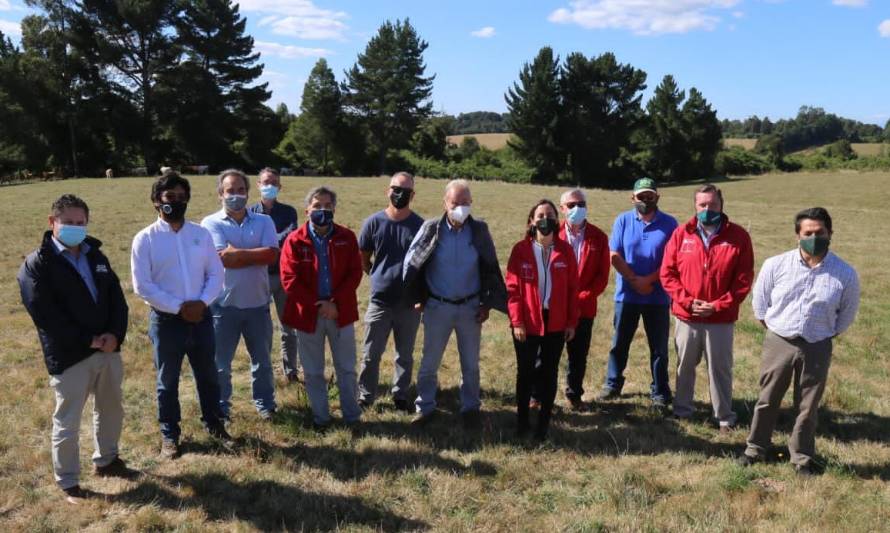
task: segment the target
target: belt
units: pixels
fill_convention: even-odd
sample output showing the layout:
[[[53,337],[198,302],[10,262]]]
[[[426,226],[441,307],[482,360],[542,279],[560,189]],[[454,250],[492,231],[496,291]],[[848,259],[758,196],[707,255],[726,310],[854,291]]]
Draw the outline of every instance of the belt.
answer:
[[[462,298],[456,299],[450,299],[439,296],[429,292],[429,297],[442,302],[454,305],[461,305],[479,296],[479,292],[475,293]]]

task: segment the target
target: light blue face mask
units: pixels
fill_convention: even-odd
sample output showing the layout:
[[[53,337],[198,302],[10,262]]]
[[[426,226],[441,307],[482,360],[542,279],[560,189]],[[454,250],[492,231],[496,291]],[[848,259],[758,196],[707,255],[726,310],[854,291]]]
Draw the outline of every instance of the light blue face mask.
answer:
[[[277,186],[270,184],[260,186],[260,192],[263,199],[269,200],[276,199],[279,191],[279,189]]]
[[[87,226],[70,225],[60,224],[58,234],[58,240],[68,247],[74,247],[80,245],[87,235]]]
[[[586,219],[587,211],[586,207],[575,206],[570,209],[567,214],[567,219],[572,225],[577,226],[581,224]]]
[[[225,196],[224,199],[225,207],[230,211],[236,212],[241,210],[245,208],[247,201],[247,195],[231,195],[229,196]]]

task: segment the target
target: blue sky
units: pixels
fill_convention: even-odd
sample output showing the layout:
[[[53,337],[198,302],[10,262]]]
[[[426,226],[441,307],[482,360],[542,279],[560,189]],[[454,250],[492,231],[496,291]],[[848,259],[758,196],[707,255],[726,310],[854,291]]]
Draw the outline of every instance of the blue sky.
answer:
[[[673,74],[682,88],[698,87],[723,118],[744,118],[753,114],[774,119],[793,116],[800,105],[814,105],[846,117],[884,125],[890,115],[890,0],[461,0],[445,2],[388,0],[244,0],[239,3],[266,67],[264,78],[273,90],[272,105],[283,102],[296,112],[305,79],[318,57],[325,56],[340,81],[382,21],[409,18],[429,47],[425,55],[429,73],[436,74],[433,98],[435,109],[453,114],[477,110],[506,111],[503,94],[516,78],[523,63],[532,59],[541,46],[549,45],[562,57],[575,50],[592,56],[611,50],[620,61],[645,70],[649,77],[645,99],[665,74]],[[16,39],[19,20],[28,13],[22,0],[0,0],[0,30]]]

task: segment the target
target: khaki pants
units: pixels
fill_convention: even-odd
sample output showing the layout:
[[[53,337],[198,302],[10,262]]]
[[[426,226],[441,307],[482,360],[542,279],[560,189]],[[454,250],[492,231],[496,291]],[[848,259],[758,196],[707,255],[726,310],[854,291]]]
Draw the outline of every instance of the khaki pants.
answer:
[[[678,365],[673,409],[677,417],[690,417],[693,413],[693,403],[697,366],[704,354],[708,370],[710,397],[715,417],[721,426],[734,426],[737,418],[732,409],[733,367],[733,345],[734,323],[693,323],[676,320],[675,337],[675,345],[678,357]]]
[[[69,488],[79,484],[80,465],[79,454],[79,437],[82,412],[89,395],[93,395],[94,446],[93,461],[97,466],[107,466],[118,456],[118,446],[123,420],[122,391],[123,367],[119,352],[104,353],[98,352],[68,368],[62,374],[50,376],[50,384],[55,391],[56,405],[53,417],[52,442],[52,456],[55,480],[62,489]]]
[[[792,463],[799,466],[809,466],[815,455],[815,432],[818,406],[825,388],[832,352],[832,342],[830,338],[812,344],[801,338],[786,339],[768,331],[764,340],[760,382],[761,390],[756,406],[745,453],[752,457],[763,457],[769,446],[782,399],[793,380],[795,391],[799,390],[799,403],[798,412],[788,445]]]

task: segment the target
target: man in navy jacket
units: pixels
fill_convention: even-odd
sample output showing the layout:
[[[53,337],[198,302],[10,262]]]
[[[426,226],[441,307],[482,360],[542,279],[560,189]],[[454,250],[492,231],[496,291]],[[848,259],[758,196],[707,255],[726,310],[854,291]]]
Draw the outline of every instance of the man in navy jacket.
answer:
[[[100,249],[101,242],[85,234],[90,211],[86,203],[75,195],[64,195],[54,202],[49,219],[50,230],[45,232],[41,246],[27,257],[17,276],[23,302],[34,322],[43,350],[45,362],[56,397],[56,406],[53,418],[52,453],[55,480],[72,504],[89,495],[79,487],[79,433],[82,410],[90,393],[94,396],[94,427],[96,447],[93,456],[96,475],[129,477],[135,473],[128,469],[118,455],[118,445],[123,421],[122,392],[123,367],[119,350],[124,340],[128,322],[128,308],[118,278]]]

